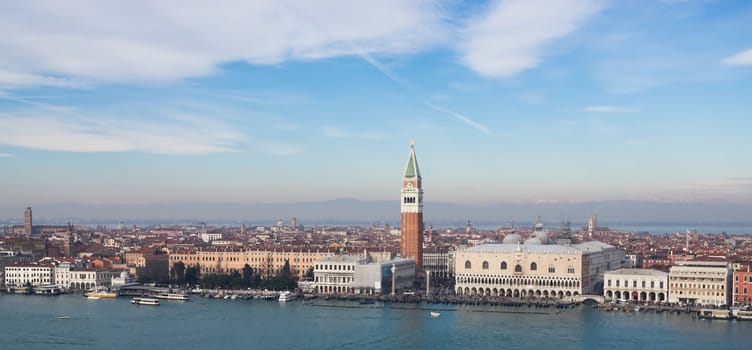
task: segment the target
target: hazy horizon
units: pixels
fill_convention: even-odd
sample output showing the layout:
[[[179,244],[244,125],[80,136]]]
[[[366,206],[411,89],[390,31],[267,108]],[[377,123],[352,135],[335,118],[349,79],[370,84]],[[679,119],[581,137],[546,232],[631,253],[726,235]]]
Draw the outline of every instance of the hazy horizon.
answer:
[[[366,201],[354,199],[335,199],[324,201],[288,203],[171,203],[135,205],[40,204],[32,207],[35,223],[51,222],[64,223],[68,220],[97,222],[185,222],[263,222],[272,223],[281,218],[288,224],[291,217],[296,217],[299,222],[390,223],[399,223],[399,200]],[[752,210],[752,205],[735,203],[669,203],[634,201],[601,201],[595,202],[561,203],[502,203],[474,206],[442,202],[426,202],[424,216],[426,224],[437,224],[462,223],[468,220],[477,224],[513,222],[524,223],[535,222],[539,216],[546,223],[560,223],[566,219],[574,223],[585,223],[589,215],[597,214],[601,223],[702,224],[713,224],[728,225],[752,223],[748,215]],[[6,222],[23,222],[23,207],[0,206],[0,219]]]

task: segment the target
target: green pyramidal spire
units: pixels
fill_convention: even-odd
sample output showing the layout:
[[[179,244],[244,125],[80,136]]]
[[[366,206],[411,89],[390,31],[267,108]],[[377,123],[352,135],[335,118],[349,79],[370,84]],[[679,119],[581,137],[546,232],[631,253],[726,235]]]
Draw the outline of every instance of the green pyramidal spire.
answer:
[[[411,178],[416,177],[421,178],[421,177],[414,149],[414,143],[411,139],[409,159],[407,163],[405,172],[404,177],[407,178]]]

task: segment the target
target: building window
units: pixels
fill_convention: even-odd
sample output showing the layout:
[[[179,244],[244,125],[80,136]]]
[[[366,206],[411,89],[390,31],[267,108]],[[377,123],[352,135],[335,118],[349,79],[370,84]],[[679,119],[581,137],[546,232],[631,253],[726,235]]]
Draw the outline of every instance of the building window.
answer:
[[[664,288],[664,282],[661,281],[659,285],[659,288],[662,289]]]
[[[504,261],[502,261],[500,267],[502,270],[506,270],[507,268],[507,263]]]
[[[522,270],[521,265],[517,264],[515,267],[515,272],[522,272]]]
[[[650,283],[650,287],[651,289],[655,288],[655,281],[651,281]]]
[[[466,269],[470,269],[471,267],[471,263],[469,260],[465,262],[465,267]]]
[[[482,269],[487,270],[489,267],[489,263],[487,261],[483,261],[482,265]]]
[[[574,267],[570,265],[569,267],[568,265],[568,273],[572,274],[575,273],[575,269]]]
[[[620,280],[616,280],[616,287],[620,287]]]
[[[609,280],[611,279],[607,280],[607,286],[610,287],[611,287],[611,280]]]
[[[551,273],[555,273],[555,267],[552,265],[550,265],[548,269],[548,272]]]
[[[537,269],[537,264],[534,262],[532,262],[530,266],[530,270],[532,271],[536,271]]]

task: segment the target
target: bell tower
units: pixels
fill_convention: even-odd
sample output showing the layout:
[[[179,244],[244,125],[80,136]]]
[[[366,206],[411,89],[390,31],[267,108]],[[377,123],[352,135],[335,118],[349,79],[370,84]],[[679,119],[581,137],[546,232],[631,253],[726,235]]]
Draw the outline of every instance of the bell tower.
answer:
[[[418,276],[423,269],[422,261],[423,249],[423,234],[424,230],[423,215],[423,196],[422,181],[414,148],[414,142],[411,141],[408,161],[405,168],[401,189],[401,198],[400,255],[404,258],[414,259],[416,263],[416,276]]]

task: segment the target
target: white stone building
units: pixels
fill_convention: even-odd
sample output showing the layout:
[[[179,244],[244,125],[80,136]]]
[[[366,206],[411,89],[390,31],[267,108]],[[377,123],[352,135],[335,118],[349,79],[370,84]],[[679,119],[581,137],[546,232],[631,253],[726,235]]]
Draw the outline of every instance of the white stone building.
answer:
[[[603,295],[605,299],[614,301],[621,300],[628,300],[644,302],[664,302],[668,300],[669,284],[668,273],[656,270],[648,269],[638,269],[627,268],[604,273],[604,291]]]
[[[707,305],[720,306],[731,305],[732,297],[732,274],[729,263],[723,262],[683,261],[678,261],[670,268],[669,275],[669,302],[696,305]]]
[[[115,272],[104,270],[98,270],[96,269],[88,268],[86,269],[78,269],[70,271],[70,277],[67,288],[75,290],[85,290],[92,289],[95,287],[109,287],[113,276],[118,276],[120,272]]]
[[[394,258],[379,255],[375,260],[373,255],[366,253],[364,258],[350,255],[340,255],[325,257],[316,261],[314,265],[314,289],[320,294],[343,294],[347,293],[372,294],[391,293],[393,280],[395,284],[395,289],[399,290],[411,287],[415,277],[415,261],[410,259]],[[392,279],[392,266],[396,270]]]
[[[314,266],[314,277],[315,289],[320,293],[352,293],[351,283],[355,278],[355,266],[359,260],[357,257],[348,255],[337,255],[327,257],[317,260]]]
[[[17,287],[22,287],[28,284],[35,286],[50,285],[54,284],[54,276],[53,272],[54,266],[48,263],[23,263],[21,264],[16,264],[5,267],[5,285],[10,288]]]
[[[575,245],[541,244],[548,241],[544,231],[536,230],[537,235],[531,236],[524,245],[519,235],[513,233],[506,236],[503,244],[485,244],[456,251],[456,294],[476,294],[484,296],[533,297],[539,298],[554,297],[561,298],[584,294],[600,293],[604,272],[620,268],[624,262],[624,252],[612,246],[599,242],[587,242]]]

